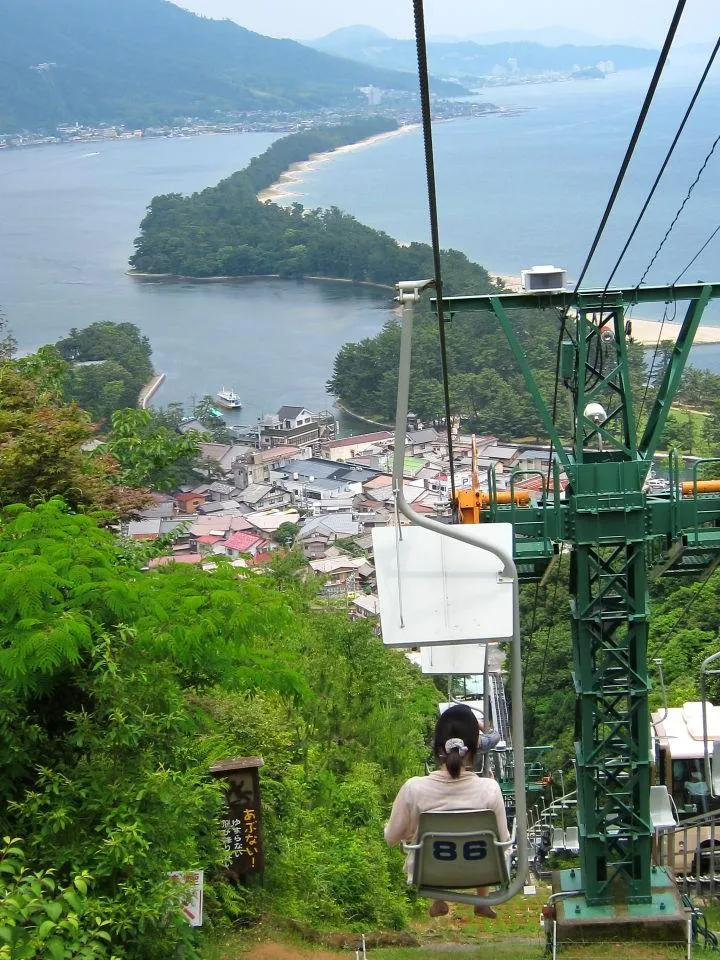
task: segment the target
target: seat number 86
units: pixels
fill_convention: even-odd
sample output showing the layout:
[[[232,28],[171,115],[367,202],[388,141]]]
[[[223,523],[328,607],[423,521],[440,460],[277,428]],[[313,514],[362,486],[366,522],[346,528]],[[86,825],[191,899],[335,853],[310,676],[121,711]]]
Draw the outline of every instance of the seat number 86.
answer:
[[[433,842],[433,859],[441,861],[454,861],[458,859],[458,845],[455,841],[445,840],[438,840]],[[476,861],[483,860],[487,855],[487,842],[483,840],[465,841],[461,846],[462,858],[466,861]]]

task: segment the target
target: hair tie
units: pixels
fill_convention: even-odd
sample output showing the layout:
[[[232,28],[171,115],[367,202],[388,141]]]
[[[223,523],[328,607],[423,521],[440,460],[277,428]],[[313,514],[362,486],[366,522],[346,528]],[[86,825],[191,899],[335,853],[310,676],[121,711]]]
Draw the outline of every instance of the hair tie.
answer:
[[[446,754],[450,753],[453,749],[458,749],[460,757],[463,757],[468,752],[468,748],[462,739],[456,738],[450,738],[445,743],[445,752]]]

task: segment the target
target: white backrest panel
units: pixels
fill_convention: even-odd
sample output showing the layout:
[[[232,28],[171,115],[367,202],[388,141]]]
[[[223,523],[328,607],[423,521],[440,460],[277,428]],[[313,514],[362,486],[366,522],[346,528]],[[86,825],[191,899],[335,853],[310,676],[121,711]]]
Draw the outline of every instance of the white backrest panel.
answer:
[[[374,528],[372,532],[383,643],[392,647],[407,647],[449,644],[476,643],[481,640],[505,640],[512,637],[513,625],[512,584],[498,582],[501,563],[495,556],[479,546],[463,543],[418,526],[402,527],[402,539],[398,541],[398,530],[394,527]],[[503,523],[463,526],[463,533],[479,542],[488,541],[512,553],[512,525]]]
[[[486,648],[485,644],[475,644],[467,643],[458,645],[423,646],[420,650],[421,657],[420,663],[423,674],[433,675],[472,676],[482,675],[484,672]]]

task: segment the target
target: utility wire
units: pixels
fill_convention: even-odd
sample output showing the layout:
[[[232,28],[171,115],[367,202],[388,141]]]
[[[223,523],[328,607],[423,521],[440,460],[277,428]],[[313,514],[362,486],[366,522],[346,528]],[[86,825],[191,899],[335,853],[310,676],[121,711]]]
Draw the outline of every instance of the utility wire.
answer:
[[[445,332],[445,323],[442,306],[443,294],[440,253],[432,131],[432,127],[423,0],[413,0],[415,32],[419,79],[428,199],[436,294],[436,302],[440,347],[449,462],[449,473],[453,511],[455,511],[455,481],[447,356]]]
[[[720,36],[713,49],[687,108],[667,153],[629,235],[604,287],[604,293],[607,291],[630,245],[652,199],[690,116],[712,66],[720,46]]]
[[[670,235],[677,221],[682,213],[713,154],[720,140],[720,135],[718,135],[707,154],[695,178],[689,187],[685,197],[677,211],[658,247],[652,257],[637,285],[638,288],[642,284]]]
[[[678,627],[683,621],[687,613],[697,600],[699,599],[700,595],[716,571],[715,567],[711,566],[703,581],[697,585],[692,595],[687,602],[679,615],[668,632],[665,642],[673,635]]]
[[[536,580],[533,604],[532,620],[529,635],[530,637],[525,655],[523,666],[522,697],[524,697],[525,685],[531,658],[535,629],[539,590],[540,583]]]
[[[659,330],[648,375],[646,382],[637,420],[640,424],[645,407],[648,394],[654,371],[659,348],[661,342],[663,329],[665,324],[668,320],[668,304],[666,303],[664,309],[663,316],[661,321]],[[671,323],[675,321],[677,310],[677,301],[673,299],[673,315],[669,321]]]
[[[677,284],[682,277],[702,253],[714,238],[720,231],[720,224],[713,230],[713,231],[697,252],[693,257],[678,275],[673,282],[673,285]]]

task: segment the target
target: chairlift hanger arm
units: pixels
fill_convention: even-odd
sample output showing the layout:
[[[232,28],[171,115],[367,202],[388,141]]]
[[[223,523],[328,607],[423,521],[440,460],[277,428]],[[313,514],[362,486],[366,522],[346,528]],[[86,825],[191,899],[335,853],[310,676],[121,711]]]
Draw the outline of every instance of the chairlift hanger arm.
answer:
[[[397,402],[393,467],[393,489],[397,511],[413,523],[442,535],[493,553],[502,565],[501,576],[511,582],[513,595],[513,624],[511,672],[511,691],[514,707],[512,715],[512,738],[515,751],[514,776],[516,787],[516,819],[518,823],[518,857],[516,874],[508,888],[482,897],[476,897],[467,902],[492,906],[508,901],[522,890],[528,865],[524,748],[524,732],[522,702],[522,660],[520,630],[519,578],[513,556],[491,542],[480,544],[460,528],[434,521],[414,511],[404,496],[404,452],[406,440],[413,324],[413,310],[408,308],[403,314],[398,375]],[[462,898],[459,894],[452,899]]]
[[[495,312],[494,300],[506,309],[519,308],[558,308],[565,309],[575,307],[590,309],[594,306],[610,309],[621,303],[627,306],[642,303],[694,300],[700,299],[707,287],[710,287],[709,299],[720,297],[720,283],[702,284],[704,283],[639,287],[630,287],[610,290],[592,289],[575,292],[567,291],[506,294],[502,293],[472,296],[442,297],[442,308],[444,312],[451,313],[470,311]],[[437,302],[434,297],[432,302],[435,306]]]

